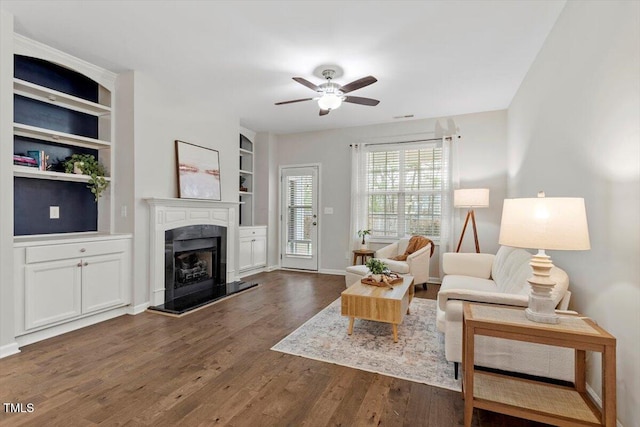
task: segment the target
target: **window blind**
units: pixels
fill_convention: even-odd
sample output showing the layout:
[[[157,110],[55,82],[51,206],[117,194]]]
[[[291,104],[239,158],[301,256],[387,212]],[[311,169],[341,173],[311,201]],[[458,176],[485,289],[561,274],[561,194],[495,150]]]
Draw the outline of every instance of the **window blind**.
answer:
[[[312,256],[311,229],[313,220],[312,215],[312,190],[313,178],[309,175],[301,176],[287,176],[287,192],[286,196],[287,204],[287,240],[286,251],[287,255],[308,256]]]

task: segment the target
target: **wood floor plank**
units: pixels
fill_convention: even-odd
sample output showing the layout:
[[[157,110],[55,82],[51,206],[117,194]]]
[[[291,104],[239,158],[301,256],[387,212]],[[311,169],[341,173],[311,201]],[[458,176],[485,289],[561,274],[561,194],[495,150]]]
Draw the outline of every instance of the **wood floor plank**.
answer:
[[[463,401],[459,393],[273,351],[270,348],[339,297],[344,288],[344,278],[340,276],[298,272],[277,271],[253,276],[260,286],[180,318],[172,318],[151,313],[120,317],[24,347],[19,354],[0,360],[0,401],[16,403],[35,403],[34,413],[0,413],[0,426],[85,426],[108,425],[135,426],[305,426],[350,426],[367,425],[419,427],[423,426],[446,427],[462,425]],[[538,427],[543,425],[476,410],[473,427],[501,426]],[[416,289],[416,298],[436,298],[438,286],[430,285],[428,290]]]

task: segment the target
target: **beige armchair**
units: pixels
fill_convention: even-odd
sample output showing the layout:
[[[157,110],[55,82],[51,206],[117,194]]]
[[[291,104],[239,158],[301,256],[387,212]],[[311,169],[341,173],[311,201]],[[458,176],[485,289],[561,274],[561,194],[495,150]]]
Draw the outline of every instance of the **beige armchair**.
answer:
[[[405,261],[398,261],[391,258],[404,254],[409,244],[410,237],[406,237],[399,240],[399,241],[386,246],[376,251],[374,257],[379,259],[387,265],[391,271],[400,274],[409,274],[414,277],[414,285],[422,284],[425,290],[429,277],[430,258],[433,252],[432,247],[433,243],[429,243],[428,245],[409,255]]]

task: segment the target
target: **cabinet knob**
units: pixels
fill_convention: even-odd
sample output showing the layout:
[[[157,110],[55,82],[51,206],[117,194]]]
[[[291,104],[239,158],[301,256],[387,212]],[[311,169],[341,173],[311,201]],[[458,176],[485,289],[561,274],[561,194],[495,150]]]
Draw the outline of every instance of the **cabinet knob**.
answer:
[[[257,239],[253,239],[252,242],[255,242],[256,240]]]
[[[77,267],[82,267],[82,263],[80,261],[77,265]]]
[[[85,248],[81,248],[80,251],[82,253],[86,252],[86,249]]]
[[[83,265],[83,266],[87,266],[88,264],[88,262],[84,262]]]
[[[48,99],[51,101],[55,102],[57,100],[56,96],[52,95],[50,95],[49,94]]]

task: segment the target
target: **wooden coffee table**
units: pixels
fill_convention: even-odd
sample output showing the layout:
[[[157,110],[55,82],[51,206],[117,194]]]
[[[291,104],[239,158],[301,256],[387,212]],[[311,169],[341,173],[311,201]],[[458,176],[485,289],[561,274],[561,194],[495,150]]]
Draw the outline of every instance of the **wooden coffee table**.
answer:
[[[394,342],[398,341],[397,326],[402,323],[405,313],[409,315],[409,305],[414,295],[413,276],[404,276],[403,283],[392,286],[394,288],[372,286],[363,284],[359,281],[341,293],[341,315],[349,317],[348,335],[352,335],[355,318],[370,320],[392,324]]]

